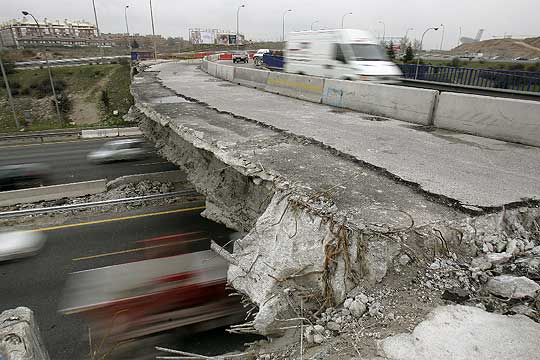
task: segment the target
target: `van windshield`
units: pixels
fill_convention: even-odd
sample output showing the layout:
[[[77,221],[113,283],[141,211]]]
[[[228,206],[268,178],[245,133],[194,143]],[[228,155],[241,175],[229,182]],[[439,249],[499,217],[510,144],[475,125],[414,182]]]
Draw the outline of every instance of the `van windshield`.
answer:
[[[381,46],[373,44],[350,44],[353,52],[353,59],[359,61],[389,61],[385,54],[384,50]]]

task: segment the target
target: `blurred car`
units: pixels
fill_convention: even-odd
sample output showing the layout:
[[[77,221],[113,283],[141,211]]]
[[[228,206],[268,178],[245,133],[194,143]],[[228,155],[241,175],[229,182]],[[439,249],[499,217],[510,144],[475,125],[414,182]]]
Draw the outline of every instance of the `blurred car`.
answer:
[[[248,63],[249,61],[249,56],[247,52],[245,51],[234,51],[232,54],[232,59],[233,63],[240,63],[238,62]]]
[[[270,53],[270,50],[268,49],[259,49],[254,55],[253,57],[254,63],[257,67],[258,66],[262,65],[263,61],[263,58],[264,54],[269,53]]]
[[[526,61],[529,59],[525,57],[517,57],[512,60],[514,61]]]
[[[531,59],[529,60],[531,61],[540,61],[540,57],[536,57]]]
[[[7,190],[14,190],[23,188],[47,185],[49,181],[49,168],[47,165],[38,163],[33,163],[29,164],[21,164],[0,166],[0,191]]]
[[[43,247],[45,245],[46,239],[45,235],[41,232],[8,232],[6,233],[0,233],[0,262],[10,260],[28,257],[36,255]]]
[[[143,159],[150,153],[146,147],[143,139],[125,139],[123,140],[118,140],[107,142],[99,149],[90,153],[87,157],[90,162],[97,163],[102,163],[118,161],[136,160]]]

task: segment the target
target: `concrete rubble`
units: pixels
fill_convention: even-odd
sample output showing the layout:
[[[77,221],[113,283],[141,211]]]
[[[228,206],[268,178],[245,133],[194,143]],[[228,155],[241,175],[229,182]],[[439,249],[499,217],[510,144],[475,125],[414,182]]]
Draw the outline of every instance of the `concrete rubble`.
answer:
[[[50,360],[41,338],[38,326],[35,320],[33,312],[29,309],[25,307],[17,307],[19,308],[3,311],[0,315],[0,359],[11,360]]]
[[[203,215],[245,234],[234,245],[228,277],[230,284],[253,303],[253,329],[273,339],[286,333],[291,343],[275,348],[273,340],[261,346],[260,359],[280,359],[297,358],[301,350],[307,358],[334,359],[377,357],[376,342],[400,332],[411,332],[436,306],[457,303],[500,314],[522,314],[539,322],[540,302],[537,289],[539,277],[540,211],[534,201],[503,210],[461,207],[446,198],[422,192],[385,173],[349,158],[302,137],[219,111],[164,87],[152,71],[144,71],[136,77],[132,86],[137,108],[132,114],[147,137],[154,141],[159,152],[186,172],[189,180],[206,198],[207,208]],[[506,284],[519,290],[508,302]]]

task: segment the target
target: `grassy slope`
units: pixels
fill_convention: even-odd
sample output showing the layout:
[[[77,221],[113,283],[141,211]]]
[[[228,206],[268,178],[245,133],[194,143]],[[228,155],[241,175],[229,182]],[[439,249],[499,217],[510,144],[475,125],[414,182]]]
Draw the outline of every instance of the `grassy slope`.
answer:
[[[132,101],[129,91],[130,78],[129,73],[129,66],[125,65],[110,64],[106,65],[92,65],[52,68],[53,77],[55,81],[63,80],[66,84],[65,92],[70,96],[82,96],[89,102],[93,103],[100,111],[100,117],[99,121],[120,124],[122,116],[128,111]],[[47,69],[36,69],[34,70],[22,70],[10,75],[9,80],[13,87],[18,87],[19,91],[26,89],[35,97],[35,91],[31,89],[32,84],[38,84],[48,79]],[[40,130],[61,127],[55,121],[54,107],[46,102],[47,109],[45,109],[46,119],[36,119],[29,130]],[[0,132],[15,131],[14,123],[9,106],[0,107]],[[18,95],[14,97],[17,106],[19,119],[23,119],[22,109],[29,104],[28,98]],[[108,110],[100,100],[103,88],[108,90],[110,101]],[[6,97],[5,89],[0,88],[0,97]],[[119,116],[112,116],[113,110],[119,110]]]

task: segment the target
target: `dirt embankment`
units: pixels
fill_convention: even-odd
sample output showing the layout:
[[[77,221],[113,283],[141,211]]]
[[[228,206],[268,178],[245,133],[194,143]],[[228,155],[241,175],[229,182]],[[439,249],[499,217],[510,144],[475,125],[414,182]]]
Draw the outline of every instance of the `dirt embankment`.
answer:
[[[516,58],[517,57],[524,57],[531,58],[540,57],[540,37],[534,37],[536,38],[518,39],[495,39],[482,41],[477,43],[463,44],[452,50],[452,52],[457,54],[468,53],[482,53],[486,56],[500,56]]]

